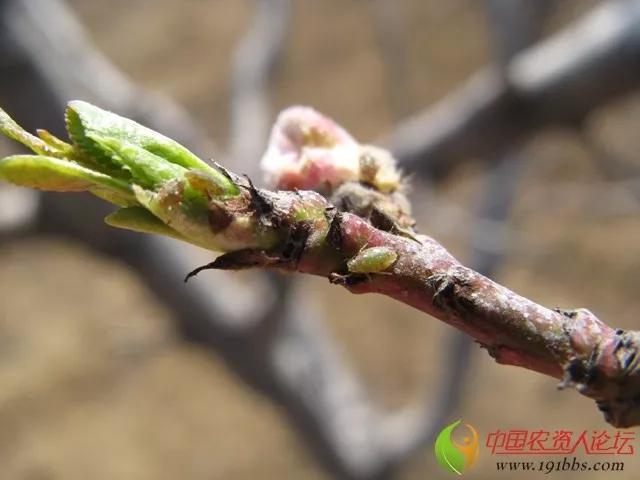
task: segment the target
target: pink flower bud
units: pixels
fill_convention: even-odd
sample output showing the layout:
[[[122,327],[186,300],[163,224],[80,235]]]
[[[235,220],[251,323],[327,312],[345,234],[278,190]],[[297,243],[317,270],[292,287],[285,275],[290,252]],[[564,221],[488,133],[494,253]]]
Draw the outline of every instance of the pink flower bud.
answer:
[[[333,120],[308,107],[294,106],[281,112],[272,130],[268,148],[261,160],[261,166],[270,187],[283,190],[302,189],[316,190],[322,193],[330,193],[345,182],[352,181],[360,181],[386,192],[395,190],[400,184],[400,175],[395,166],[395,162],[388,152],[374,147],[361,145],[344,129]]]
[[[359,145],[347,132],[331,119],[308,107],[294,106],[281,112],[272,130],[268,148],[260,162],[268,184],[272,187],[285,190],[297,189],[309,189],[322,191],[331,190],[344,182],[358,178],[359,164]]]

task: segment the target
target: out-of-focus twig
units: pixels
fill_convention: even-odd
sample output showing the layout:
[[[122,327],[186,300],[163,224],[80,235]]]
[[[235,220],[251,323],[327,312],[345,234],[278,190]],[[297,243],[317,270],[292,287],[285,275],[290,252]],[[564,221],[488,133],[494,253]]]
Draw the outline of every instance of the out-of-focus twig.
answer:
[[[504,78],[496,69],[486,69],[474,75],[462,88],[446,97],[433,107],[402,124],[387,141],[407,170],[427,174],[441,174],[451,171],[454,166],[471,158],[494,158],[515,147],[541,128],[557,125],[575,125],[581,122],[590,112],[617,97],[636,89],[640,82],[640,2],[625,0],[606,2],[568,28],[518,55],[508,64]]]
[[[410,74],[408,66],[406,46],[406,38],[407,24],[406,19],[407,11],[407,5],[405,1],[370,0],[370,9],[377,42],[383,61],[386,84],[393,118],[397,120],[405,116],[410,112],[411,104],[411,98],[408,79]]]
[[[180,142],[187,144],[200,153],[213,153],[213,145],[201,129],[180,106],[163,96],[143,90],[129,80],[125,74],[111,63],[105,56],[89,39],[88,34],[64,2],[60,0],[4,0],[2,36],[10,39],[16,48],[28,53],[31,66],[59,99],[80,98],[102,104],[145,122],[160,131],[171,130]],[[5,105],[12,107],[12,98],[7,98]],[[66,101],[57,106],[62,109]]]
[[[533,44],[540,36],[546,15],[557,0],[481,0],[488,19],[490,34],[493,40],[493,50],[496,63],[500,68],[506,67],[513,57]]]
[[[243,165],[244,172],[256,177],[257,161],[267,140],[271,117],[271,111],[268,98],[270,77],[282,52],[290,18],[290,0],[254,0],[255,10],[252,23],[235,50],[231,82],[231,92],[230,139],[228,153],[232,161]]]
[[[640,200],[640,191],[638,183],[633,181],[627,180],[637,178],[640,174],[640,168],[629,161],[627,161],[602,142],[589,127],[586,124],[576,131],[580,139],[588,150],[595,164],[604,177],[613,182],[624,187],[638,200]]]

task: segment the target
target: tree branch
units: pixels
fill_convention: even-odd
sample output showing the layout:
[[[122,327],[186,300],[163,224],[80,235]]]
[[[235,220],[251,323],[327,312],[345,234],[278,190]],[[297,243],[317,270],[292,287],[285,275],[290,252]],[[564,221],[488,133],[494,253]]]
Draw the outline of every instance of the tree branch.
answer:
[[[71,102],[66,117],[71,145],[39,130],[39,137],[31,136],[0,110],[0,132],[30,147],[37,155],[16,155],[0,160],[0,177],[17,184],[56,191],[88,191],[122,207],[106,219],[111,225],[151,233],[158,233],[226,253],[193,274],[205,269],[235,270],[255,267],[293,271],[323,276],[355,293],[381,293],[427,313],[470,335],[500,363],[527,368],[562,380],[561,387],[572,386],[596,401],[607,421],[618,428],[640,424],[640,332],[610,328],[587,310],[553,311],[520,296],[461,264],[433,239],[416,233],[399,183],[392,184],[394,163],[385,152],[356,143],[339,125],[311,110],[296,108],[281,115],[272,134],[272,144],[262,164],[270,167],[272,180],[289,184],[293,191],[257,190],[247,178],[240,177],[218,165],[213,168],[170,139],[126,119],[81,102]],[[332,201],[313,191],[296,190],[295,181],[322,187]]]
[[[208,267],[227,270],[256,267],[285,269],[329,277],[331,282],[342,285],[353,293],[381,293],[435,317],[461,330],[476,339],[499,363],[524,367],[562,380],[561,387],[574,386],[583,394],[596,400],[607,421],[618,428],[640,424],[640,371],[638,364],[639,332],[617,330],[605,324],[588,310],[551,310],[522,297],[461,264],[433,239],[420,235],[419,242],[379,230],[363,219],[350,213],[337,213],[332,220],[327,239],[334,250],[326,251],[326,245],[306,248],[297,262],[292,262],[279,248],[268,250],[244,250],[223,255]],[[395,252],[397,259],[391,267],[378,272],[350,273],[345,265],[363,250],[375,247],[382,247]],[[288,195],[283,192],[271,197],[274,204],[289,203]],[[292,232],[301,228],[298,222],[287,228]],[[322,231],[322,226],[310,232]]]
[[[496,158],[518,145],[541,129],[554,126],[577,126],[589,113],[608,102],[637,88],[640,84],[640,78],[637,74],[640,68],[640,3],[631,1],[609,1],[598,7],[574,24],[550,38],[515,56],[504,69],[488,68],[477,73],[462,87],[444,98],[431,108],[402,123],[385,142],[407,170],[426,175],[446,174],[456,165],[470,158]]]

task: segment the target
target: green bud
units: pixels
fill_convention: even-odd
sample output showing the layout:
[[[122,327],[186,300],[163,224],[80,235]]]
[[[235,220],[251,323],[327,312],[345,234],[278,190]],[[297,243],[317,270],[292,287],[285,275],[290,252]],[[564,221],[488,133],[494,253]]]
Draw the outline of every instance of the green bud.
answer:
[[[215,251],[231,251],[244,248],[272,248],[279,239],[278,232],[261,224],[261,217],[252,210],[251,199],[244,195],[231,176],[218,169],[208,165],[176,142],[134,122],[83,102],[71,102],[66,113],[66,122],[71,145],[44,130],[39,130],[37,137],[25,131],[0,109],[0,132],[30,147],[38,155],[15,155],[0,160],[0,179],[31,188],[65,192],[87,191],[122,208],[107,217],[107,224],[135,231],[165,235]],[[301,216],[314,214],[326,222],[321,206],[315,211],[300,211]]]

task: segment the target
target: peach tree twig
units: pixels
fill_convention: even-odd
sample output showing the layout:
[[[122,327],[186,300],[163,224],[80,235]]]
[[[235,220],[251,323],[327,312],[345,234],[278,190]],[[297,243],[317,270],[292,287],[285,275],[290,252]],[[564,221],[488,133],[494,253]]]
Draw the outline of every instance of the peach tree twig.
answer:
[[[224,282],[223,288],[210,288],[212,281],[181,286],[182,275],[193,263],[193,250],[178,242],[155,235],[140,235],[110,228],[98,221],[110,212],[110,204],[91,197],[44,192],[40,196],[33,232],[69,236],[90,246],[93,250],[129,264],[171,314],[183,338],[222,358],[241,382],[280,407],[287,422],[316,457],[320,465],[332,475],[347,479],[381,478],[399,467],[421,445],[416,430],[422,423],[406,421],[404,411],[385,412],[344,357],[314,306],[292,277],[270,272],[254,272],[253,286],[260,285],[260,295],[232,273],[217,276],[216,285]],[[232,108],[256,107],[240,116],[245,122],[230,120],[241,132],[229,132],[231,154],[214,149],[196,125],[164,100],[131,84],[92,44],[90,36],[63,0],[0,0],[0,38],[0,51],[11,60],[0,69],[0,97],[31,129],[44,124],[59,133],[66,98],[81,97],[123,114],[170,136],[188,147],[223,159],[231,169],[256,175],[256,159],[264,147],[270,125],[254,118],[247,124],[247,115],[263,114],[267,72],[259,69],[273,70],[288,10],[289,0],[256,0],[255,19],[237,51],[234,75],[243,69],[243,86],[252,91],[233,89]],[[16,215],[17,209],[5,202],[4,209]],[[251,140],[239,151],[232,144]],[[18,188],[23,197],[35,192]],[[429,412],[440,426],[442,417]],[[260,101],[246,103],[249,96]],[[0,240],[9,240],[9,236],[0,234]],[[277,13],[270,7],[278,4]]]
[[[433,239],[416,233],[393,159],[385,151],[356,143],[341,127],[310,109],[295,107],[280,115],[262,164],[275,187],[287,187],[291,190],[265,190],[255,188],[249,179],[205,162],[174,141],[136,123],[83,102],[71,102],[65,115],[70,144],[40,129],[37,137],[23,130],[0,109],[0,131],[32,149],[35,155],[15,155],[0,160],[0,178],[27,187],[66,192],[87,191],[121,207],[106,219],[112,226],[165,235],[223,253],[210,264],[193,271],[191,276],[206,268],[233,270],[256,267],[292,271],[324,276],[354,293],[381,293],[433,316],[469,334],[500,363],[521,366],[562,380],[560,386],[574,386],[583,394],[596,400],[607,421],[618,428],[640,424],[640,332],[613,329],[587,310],[551,310],[520,296],[461,264]]]

